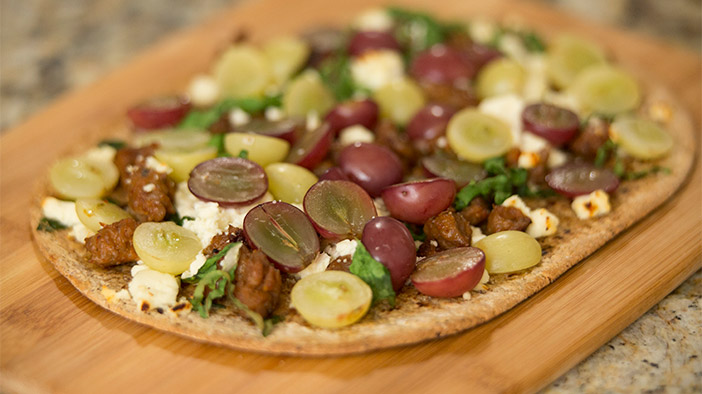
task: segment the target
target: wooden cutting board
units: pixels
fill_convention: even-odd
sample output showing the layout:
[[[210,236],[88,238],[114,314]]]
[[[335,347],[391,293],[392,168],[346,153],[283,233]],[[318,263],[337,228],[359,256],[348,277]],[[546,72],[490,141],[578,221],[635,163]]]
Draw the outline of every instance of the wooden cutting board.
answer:
[[[320,0],[284,1],[252,1],[223,13],[200,27],[171,37],[137,58],[133,62],[83,90],[69,94],[21,126],[5,134],[0,141],[2,167],[0,197],[0,388],[10,391],[111,392],[204,392],[341,392],[504,392],[534,391],[561,375],[636,319],[702,266],[701,212],[702,172],[699,161],[687,184],[671,200],[535,296],[499,318],[460,335],[416,345],[355,356],[320,359],[262,356],[202,344],[144,327],[103,310],[80,295],[37,251],[29,235],[27,209],[32,186],[51,162],[78,142],[97,142],[123,114],[125,108],[147,97],[180,90],[193,73],[206,70],[214,55],[239,28],[249,28],[256,40],[321,24],[342,24],[375,1],[359,0],[347,3]],[[611,50],[618,61],[665,85],[691,113],[699,131],[701,65],[699,57],[649,39],[586,22],[534,4],[508,1],[477,2],[436,0],[430,4],[443,17],[522,15],[523,20],[546,35],[566,30],[589,37]],[[409,6],[422,7],[422,1],[405,1]]]

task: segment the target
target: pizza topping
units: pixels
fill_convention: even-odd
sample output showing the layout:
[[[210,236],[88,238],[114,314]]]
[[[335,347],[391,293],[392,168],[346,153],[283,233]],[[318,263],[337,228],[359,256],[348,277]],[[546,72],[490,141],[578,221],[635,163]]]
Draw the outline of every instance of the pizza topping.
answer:
[[[432,151],[432,146],[439,137],[445,135],[447,126],[450,119],[456,112],[454,108],[446,105],[436,104],[429,104],[421,109],[413,116],[406,129],[407,134],[417,148],[424,153]]]
[[[488,217],[486,230],[488,234],[493,234],[498,232],[510,230],[519,231],[524,231],[531,222],[531,219],[523,213],[517,208],[499,205],[494,207]]]
[[[386,31],[359,31],[352,36],[349,42],[347,50],[350,56],[358,57],[363,55],[368,52],[386,50],[400,52],[400,45],[392,34]]]
[[[263,167],[273,163],[281,162],[288,154],[290,150],[290,143],[283,139],[259,134],[237,132],[227,133],[224,137],[224,148],[231,156],[239,156],[242,151],[247,151],[247,159]]]
[[[456,212],[452,209],[447,209],[427,221],[424,225],[423,229],[426,236],[424,243],[432,244],[432,241],[436,242],[437,250],[443,250],[471,245],[471,227],[469,221],[462,215]]]
[[[215,80],[210,75],[200,75],[193,78],[188,86],[188,97],[193,105],[199,107],[207,107],[215,104],[220,96],[219,88]]]
[[[611,125],[609,131],[613,142],[617,143],[625,152],[638,159],[647,160],[659,158],[668,154],[673,146],[674,142],[670,135],[661,128],[658,124],[651,121],[636,117],[624,117],[616,119]]]
[[[159,223],[147,222],[139,225],[133,232],[133,243],[134,249],[141,260],[152,269],[174,275],[179,275],[189,268],[192,262],[201,249],[201,243],[196,234],[172,222],[163,222]]]
[[[600,47],[596,44],[584,39],[570,35],[561,35],[554,40],[548,50],[548,63],[547,68],[550,79],[553,84],[560,88],[565,88],[571,85],[577,76],[584,70],[591,66],[602,64],[606,61],[604,53]]]
[[[541,246],[532,236],[520,231],[504,231],[489,235],[477,242],[474,246],[480,249],[485,253],[486,259],[485,267],[489,274],[509,273],[519,271],[533,266],[539,263],[541,259]]]
[[[453,202],[456,192],[455,184],[452,180],[441,178],[435,178],[431,179],[401,183],[389,186],[382,190],[381,196],[391,216],[409,223],[419,224],[423,224],[430,218],[451,206]]]
[[[245,234],[250,244],[264,252],[278,268],[285,272],[292,273],[300,271],[310,264],[317,254],[320,248],[317,233],[304,212],[289,204],[275,201],[262,204],[255,207],[246,215],[243,226]]]
[[[261,166],[249,160],[231,157],[221,157],[203,162],[194,168],[188,181],[188,187],[193,194],[204,201],[212,201],[224,206],[246,205],[262,197],[268,189],[268,181],[265,172]]]
[[[342,171],[348,176],[350,180],[360,185],[364,189],[373,197],[379,196],[384,187],[397,183],[402,180],[403,172],[402,164],[397,155],[387,148],[378,144],[360,143],[355,143],[344,148],[340,153],[337,161]]]
[[[246,44],[236,44],[227,49],[220,57],[214,67],[213,74],[218,85],[222,96],[236,98],[256,97],[261,95],[272,81],[272,71],[268,60],[261,50],[250,45]]]
[[[360,238],[364,225],[376,215],[375,205],[369,195],[358,185],[349,181],[335,180],[325,180],[317,183],[310,188],[304,199],[304,209],[311,222],[323,237],[332,239],[351,238]]]
[[[524,125],[524,129],[545,139],[555,146],[560,146],[571,140],[577,133],[579,126],[579,120],[577,115],[572,111],[549,104],[540,103],[530,105],[523,110],[522,117]]]
[[[132,274],[133,278],[128,286],[128,290],[137,306],[138,310],[145,312],[152,310],[162,310],[167,309],[176,304],[176,299],[180,288],[180,284],[178,278],[170,274],[161,272],[151,269],[147,266],[143,265],[135,265],[132,269]]]
[[[85,247],[89,254],[88,261],[93,264],[101,266],[112,266],[135,261],[139,258],[133,245],[133,237],[138,224],[133,218],[126,218],[103,227],[94,235],[85,240]]]
[[[167,215],[175,213],[175,209],[173,205],[172,197],[175,190],[175,183],[172,179],[168,178],[166,174],[152,170],[139,163],[136,171],[132,172],[125,182],[129,209],[133,213],[135,217],[141,221],[162,221]],[[144,189],[146,185],[154,185],[149,192]]]
[[[130,119],[136,128],[149,130],[160,129],[175,126],[183,118],[190,108],[191,104],[186,98],[175,96],[167,96],[148,100],[128,110],[127,115]]]
[[[393,288],[393,283],[391,274],[388,268],[377,260],[376,261],[360,241],[353,256],[352,262],[349,268],[350,273],[354,274],[370,286],[372,293],[372,300],[374,305],[380,302],[387,302],[390,307],[394,307],[396,294]],[[395,266],[394,269],[399,269],[399,266]]]
[[[485,270],[486,254],[481,250],[474,247],[458,247],[435,254],[420,261],[411,278],[413,284],[417,290],[424,294],[435,297],[457,297],[474,288],[480,281]]]
[[[409,231],[401,221],[388,217],[376,217],[369,221],[365,226],[363,231],[362,242],[371,256],[377,261],[385,266],[389,271],[394,291],[397,292],[402,288],[410,274],[414,271],[416,259],[415,244]]]
[[[280,272],[269,262],[265,254],[260,250],[253,251],[242,245],[239,255],[238,264],[236,268],[234,296],[250,309],[265,318],[277,307],[282,285]]]
[[[448,124],[447,135],[449,146],[459,157],[470,162],[479,163],[491,158],[498,157],[506,153],[513,144],[513,138],[509,128],[503,121],[492,116],[487,115],[472,108],[468,108],[460,111],[453,116]]]
[[[592,165],[583,163],[577,164],[574,163],[555,169],[548,174],[545,179],[549,186],[557,192],[567,197],[574,197],[590,193],[596,190],[601,189],[610,193],[617,189],[619,185],[619,180],[615,174],[610,170],[605,168],[599,168]]]
[[[78,199],[75,203],[75,210],[80,222],[93,232],[97,232],[105,226],[130,217],[128,213],[118,206],[114,204],[98,199]]]
[[[467,162],[453,158],[442,152],[437,152],[429,156],[421,158],[421,164],[424,170],[432,176],[445,178],[453,180],[458,188],[461,188],[473,181],[479,181],[485,178],[487,174],[483,167],[477,164]]]
[[[627,72],[609,65],[599,65],[588,68],[578,75],[569,89],[578,100],[581,106],[585,111],[608,115],[618,115],[635,109],[640,104],[641,96],[637,82]]]
[[[52,166],[49,171],[49,179],[52,187],[59,196],[70,199],[81,198],[99,198],[109,193],[117,184],[119,177],[119,173],[117,168],[111,159],[104,160],[102,155],[92,156],[90,150],[86,155],[61,159]],[[100,150],[105,149],[114,150],[108,146],[101,148],[94,148]]]
[[[276,84],[281,85],[287,81],[293,75],[300,70],[307,60],[310,53],[310,49],[307,43],[300,38],[293,36],[283,36],[270,39],[265,42],[262,48],[263,53],[267,58],[270,65],[273,79]]]
[[[524,68],[517,61],[507,58],[500,58],[489,63],[481,69],[477,76],[476,85],[478,96],[483,99],[495,96],[511,94],[520,95],[524,86],[526,75]]]
[[[333,131],[329,124],[325,122],[318,127],[308,131],[299,138],[291,148],[289,153],[284,161],[295,164],[311,170],[323,160],[329,151],[333,138]]]
[[[476,197],[471,200],[467,207],[466,207],[460,211],[460,215],[464,217],[468,221],[471,226],[476,226],[487,220],[490,213],[490,205],[484,198],[480,197]]]
[[[370,307],[373,295],[371,288],[362,280],[358,276],[341,271],[326,271],[307,276],[296,283],[291,292],[291,304],[306,321],[312,325],[327,328],[337,328],[353,324],[364,316]]]
[[[569,149],[576,154],[585,158],[590,159],[595,158],[597,152],[605,143],[609,138],[609,122],[600,117],[592,116],[585,121],[585,125],[581,129],[579,133],[569,145]]]
[[[583,220],[597,217],[605,215],[610,212],[611,208],[609,200],[609,196],[605,190],[596,190],[591,193],[586,195],[582,195],[575,198],[572,203],[571,206],[579,219]]]
[[[369,99],[346,101],[335,106],[325,117],[325,121],[329,123],[334,133],[337,134],[342,130],[350,126],[359,125],[367,129],[373,129],[377,123],[378,119],[379,111],[378,105],[373,101]]]

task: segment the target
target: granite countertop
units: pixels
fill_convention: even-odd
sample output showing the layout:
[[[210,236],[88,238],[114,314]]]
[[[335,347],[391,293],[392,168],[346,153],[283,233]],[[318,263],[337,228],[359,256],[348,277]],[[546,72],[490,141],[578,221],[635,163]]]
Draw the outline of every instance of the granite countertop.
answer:
[[[112,0],[96,0],[89,2],[77,0],[26,0],[0,3],[0,130],[5,130],[20,123],[48,104],[63,92],[83,86],[125,63],[136,53],[172,32],[201,22],[221,8],[237,2],[226,0],[169,0],[134,1]],[[698,271],[678,288],[608,343],[546,388],[542,392],[702,392],[702,271]],[[700,1],[682,0],[659,1],[653,0],[540,0],[585,17],[654,35],[699,52],[702,48],[701,9]]]

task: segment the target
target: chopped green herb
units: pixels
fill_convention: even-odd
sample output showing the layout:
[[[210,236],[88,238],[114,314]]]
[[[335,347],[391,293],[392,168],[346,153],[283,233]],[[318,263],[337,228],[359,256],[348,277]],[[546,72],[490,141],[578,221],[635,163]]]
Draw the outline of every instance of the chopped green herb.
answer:
[[[610,155],[616,152],[617,146],[612,140],[608,139],[607,141],[598,148],[594,162],[595,167],[603,167]]]
[[[530,52],[543,52],[546,50],[546,46],[543,41],[542,38],[532,31],[528,31],[526,32],[522,32],[520,36],[526,48]]]
[[[408,49],[407,57],[411,59],[418,53],[436,44],[444,42],[448,31],[455,28],[455,24],[445,25],[426,13],[411,11],[395,7],[391,7],[387,10],[395,22],[396,26],[396,35],[402,46]]]
[[[47,232],[52,232],[68,228],[68,227],[59,221],[46,217],[42,217],[39,222],[37,228],[38,231]]]
[[[169,215],[166,219],[167,221],[171,221],[180,226],[182,226],[184,221],[187,220],[196,220],[192,217],[188,216],[185,216],[181,217],[176,211],[176,213]]]
[[[395,304],[395,293],[393,289],[390,273],[388,269],[382,264],[373,258],[361,242],[358,242],[351,264],[349,268],[350,272],[358,276],[371,287],[373,294],[373,304],[386,299],[393,308]]]
[[[208,144],[210,146],[214,146],[217,150],[217,157],[232,157],[226,150],[224,146],[224,142],[225,134],[213,134]]]
[[[238,155],[239,158],[248,159],[249,154],[248,150],[241,150]]]
[[[190,278],[182,279],[185,281],[190,282],[194,282],[202,279],[208,274],[213,271],[217,269],[217,263],[228,253],[230,249],[237,245],[242,245],[238,242],[234,242],[226,245],[223,249],[213,256],[207,259],[201,268],[199,269],[197,274]]]
[[[623,179],[630,180],[640,179],[649,175],[655,174],[660,172],[665,174],[669,174],[672,172],[669,168],[656,165],[651,168],[647,170],[636,171],[632,172],[628,172],[623,175]]]
[[[345,101],[352,97],[356,89],[351,73],[350,66],[350,59],[343,45],[337,52],[323,61],[319,69],[320,76],[325,85],[328,87],[338,101]]]
[[[493,176],[477,182],[473,181],[458,192],[454,204],[455,210],[460,210],[466,207],[474,197],[481,196],[489,200],[492,199],[498,205],[505,201],[510,195],[517,194],[527,196],[540,195],[543,191],[530,189],[527,184],[528,176],[528,170],[521,168],[507,168],[503,157],[499,157],[486,160],[483,165],[488,174]]]
[[[226,113],[235,108],[239,108],[248,113],[258,113],[270,106],[281,106],[281,95],[276,96],[268,96],[261,98],[250,98],[238,99],[228,98],[223,100],[216,104],[211,108],[205,110],[199,109],[193,109],[186,115],[177,127],[185,130],[189,128],[206,130],[220,119]]]
[[[101,147],[105,146],[109,146],[117,150],[121,149],[127,146],[126,142],[121,140],[111,139],[106,139],[98,143],[98,146]]]
[[[275,325],[283,321],[285,317],[281,316],[274,315],[264,320],[264,327],[262,331],[263,336],[265,337],[269,335],[272,331]]]

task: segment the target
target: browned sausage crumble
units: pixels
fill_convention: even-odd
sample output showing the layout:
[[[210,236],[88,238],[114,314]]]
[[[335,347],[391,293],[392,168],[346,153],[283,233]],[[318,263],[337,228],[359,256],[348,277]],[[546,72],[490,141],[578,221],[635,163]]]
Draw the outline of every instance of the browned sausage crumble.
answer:
[[[524,231],[531,222],[531,219],[524,215],[518,208],[513,207],[499,206],[500,205],[494,207],[488,218],[487,225],[487,234],[491,234],[502,231],[514,230],[517,231]]]
[[[101,266],[106,267],[139,260],[133,246],[133,234],[138,224],[133,218],[127,218],[106,226],[99,230],[95,235],[90,237],[85,240],[85,246],[89,254],[89,262]]]
[[[251,251],[247,246],[241,246],[239,257],[235,275],[235,283],[234,296],[251,309],[265,318],[275,310],[281,293],[282,283],[281,274],[269,261],[265,254],[259,250]]]

